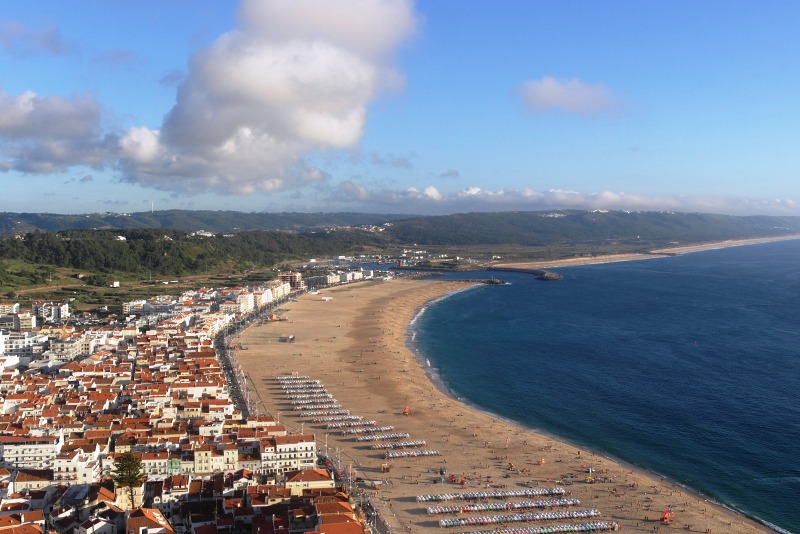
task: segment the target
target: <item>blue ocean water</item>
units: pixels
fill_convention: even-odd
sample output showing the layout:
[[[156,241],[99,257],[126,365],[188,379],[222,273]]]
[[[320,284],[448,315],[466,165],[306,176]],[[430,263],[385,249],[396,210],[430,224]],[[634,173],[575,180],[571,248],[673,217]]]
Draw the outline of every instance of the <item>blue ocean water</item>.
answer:
[[[564,278],[558,282],[535,281],[530,274],[487,272],[512,283],[505,286],[484,286],[457,293],[432,305],[414,322],[416,349],[430,361],[451,393],[482,409],[664,475],[761,520],[800,533],[800,240],[706,251],[667,258],[556,269]]]

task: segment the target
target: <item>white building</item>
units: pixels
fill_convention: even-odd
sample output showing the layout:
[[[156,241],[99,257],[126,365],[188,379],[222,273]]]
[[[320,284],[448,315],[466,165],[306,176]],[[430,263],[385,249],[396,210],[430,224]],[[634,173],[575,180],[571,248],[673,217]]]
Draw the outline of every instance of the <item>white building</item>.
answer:
[[[42,334],[30,332],[0,332],[0,354],[19,357],[20,364],[27,366],[32,361],[40,358],[47,349],[49,345],[49,340],[48,336]]]
[[[20,303],[12,303],[6,302],[4,303],[0,303],[0,315],[11,315],[19,313],[20,309]]]
[[[59,301],[36,301],[31,304],[32,313],[46,321],[58,322],[66,319],[70,317],[69,304]]]
[[[289,471],[308,469],[313,469],[316,465],[317,452],[315,439],[313,434],[295,434],[284,436],[276,436],[263,438],[260,445],[261,471],[267,474],[281,475]]]
[[[101,463],[93,458],[92,455],[83,453],[80,449],[69,452],[57,454],[53,463],[54,479],[57,484],[67,485],[88,484],[99,480],[101,473]]]
[[[38,469],[49,468],[53,466],[56,457],[64,443],[63,435],[55,436],[10,436],[2,435],[0,439],[0,467]]]

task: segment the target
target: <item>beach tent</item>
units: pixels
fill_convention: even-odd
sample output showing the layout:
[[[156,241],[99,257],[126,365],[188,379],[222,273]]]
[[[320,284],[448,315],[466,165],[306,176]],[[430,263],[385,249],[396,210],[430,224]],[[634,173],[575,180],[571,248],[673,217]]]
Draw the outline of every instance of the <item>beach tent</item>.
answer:
[[[662,523],[667,524],[669,524],[674,514],[673,511],[668,509],[661,513],[661,519]]]

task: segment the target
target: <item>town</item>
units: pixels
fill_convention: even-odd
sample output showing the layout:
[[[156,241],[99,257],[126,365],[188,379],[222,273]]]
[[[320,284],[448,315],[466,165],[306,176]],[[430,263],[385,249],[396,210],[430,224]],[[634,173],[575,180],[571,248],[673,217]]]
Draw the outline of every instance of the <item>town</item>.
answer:
[[[282,272],[277,280],[252,287],[205,288],[175,296],[160,296],[123,304],[124,322],[79,326],[69,322],[70,304],[59,301],[36,301],[23,310],[18,302],[0,302],[0,523],[16,533],[137,534],[316,532],[335,534],[359,534],[370,528],[365,512],[359,508],[333,463],[318,450],[314,434],[292,432],[255,400],[234,355],[247,347],[231,342],[238,331],[255,322],[280,321],[280,304],[311,288],[376,278],[374,272],[357,269],[304,279],[299,272]]]

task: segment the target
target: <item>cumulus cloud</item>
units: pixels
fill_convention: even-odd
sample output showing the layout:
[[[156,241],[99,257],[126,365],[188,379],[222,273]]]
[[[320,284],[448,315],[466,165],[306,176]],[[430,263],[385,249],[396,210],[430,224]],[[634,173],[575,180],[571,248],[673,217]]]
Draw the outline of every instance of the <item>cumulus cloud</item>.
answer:
[[[76,50],[75,46],[64,39],[57,27],[51,26],[43,30],[35,30],[18,21],[5,21],[0,23],[0,46],[13,54],[25,57],[28,56],[48,54],[53,55],[60,55],[72,52]]]
[[[616,112],[619,108],[620,104],[617,98],[605,85],[586,83],[576,79],[564,80],[546,76],[539,80],[525,82],[518,88],[518,92],[526,108],[534,112],[563,112],[588,116]]]
[[[787,199],[766,199],[758,200],[724,197],[700,197],[641,195],[612,191],[583,192],[564,189],[537,190],[532,188],[491,190],[473,186],[449,193],[443,193],[433,186],[425,188],[385,189],[370,189],[364,185],[349,181],[341,184],[330,200],[345,205],[359,205],[359,209],[383,210],[422,214],[459,213],[477,211],[530,211],[556,209],[596,209],[658,211],[662,210],[679,211],[695,211],[725,213],[795,213],[800,206],[797,202]]]
[[[34,173],[47,173],[63,171],[74,165],[103,166],[114,151],[115,137],[101,133],[100,125],[102,108],[91,95],[78,95],[72,98],[50,97],[41,96],[31,91],[26,91],[18,95],[11,95],[0,89],[0,170],[15,170]]]
[[[380,91],[396,86],[400,77],[391,67],[391,53],[413,32],[416,23],[411,0],[343,0],[331,3],[311,0],[242,1],[239,11],[240,27],[224,35],[192,57],[187,76],[178,88],[176,103],[159,129],[132,128],[120,139],[121,166],[126,180],[165,190],[204,191],[244,194],[259,191],[273,191],[324,179],[325,174],[304,161],[308,151],[356,147],[366,124],[367,105]]]

